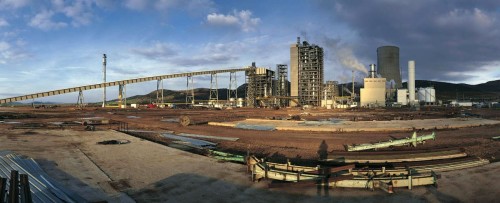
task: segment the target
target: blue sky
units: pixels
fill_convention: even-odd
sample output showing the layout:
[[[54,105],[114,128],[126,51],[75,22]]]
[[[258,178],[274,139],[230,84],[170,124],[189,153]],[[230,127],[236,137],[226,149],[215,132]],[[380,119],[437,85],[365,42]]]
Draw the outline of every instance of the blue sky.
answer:
[[[102,81],[102,54],[106,53],[108,57],[108,81],[155,75],[204,70],[232,68],[247,66],[254,61],[260,66],[275,68],[276,64],[289,64],[289,48],[298,36],[325,49],[325,80],[350,81],[351,70],[356,70],[357,81],[364,77],[368,64],[376,63],[376,47],[386,45],[395,45],[400,47],[403,78],[406,78],[407,60],[414,59],[417,64],[417,79],[423,79],[476,84],[500,78],[500,39],[500,4],[495,1],[381,1],[366,1],[290,0],[272,1],[158,0],[72,0],[0,0],[0,98],[8,97],[68,87],[98,83]],[[155,82],[127,86],[127,95],[144,94],[155,89]],[[165,89],[185,89],[185,79],[164,80]],[[39,99],[36,101],[76,101],[77,93]],[[99,101],[100,90],[85,92],[86,101]],[[209,87],[209,77],[195,77],[196,87]],[[219,88],[228,86],[228,75],[219,75]],[[116,98],[117,90],[110,88],[107,98]],[[243,73],[239,73],[239,84],[243,84]]]

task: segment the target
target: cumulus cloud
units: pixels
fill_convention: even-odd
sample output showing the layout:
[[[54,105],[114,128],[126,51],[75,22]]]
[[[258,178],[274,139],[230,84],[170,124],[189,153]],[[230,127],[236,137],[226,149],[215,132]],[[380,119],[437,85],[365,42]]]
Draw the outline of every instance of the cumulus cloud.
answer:
[[[76,1],[72,3],[74,4],[64,5],[60,8],[60,12],[64,13],[65,16],[72,19],[72,20],[71,24],[76,27],[83,25],[87,25],[92,21],[93,15],[91,11],[92,7],[92,3],[91,2],[82,0],[83,1]]]
[[[94,11],[97,8],[102,8],[123,7],[127,9],[139,11],[150,10],[157,12],[164,12],[170,9],[178,9],[196,13],[203,13],[203,15],[214,10],[214,3],[210,0],[127,0],[123,1],[109,0],[74,0],[70,1],[60,0],[51,0],[50,3],[36,3],[33,7],[37,13],[33,16],[29,25],[46,31],[70,26],[77,27],[88,25],[96,18]],[[18,7],[27,6],[22,2],[30,2],[27,0],[20,0],[19,2],[14,0],[0,0],[0,5],[4,5],[10,7]],[[58,21],[53,20],[58,19]]]
[[[43,10],[38,13],[33,17],[29,23],[30,26],[46,31],[51,30],[62,28],[70,25],[74,27],[77,27],[90,24],[92,20],[93,16],[92,11],[92,7],[95,2],[91,0],[78,0],[74,1],[52,0],[51,3],[51,10]],[[54,15],[64,15],[67,19],[56,21],[53,18]]]
[[[376,48],[388,44],[399,46],[403,73],[406,72],[406,61],[412,59],[416,60],[418,64],[416,73],[418,79],[427,79],[432,75],[434,79],[450,81],[457,80],[457,73],[449,74],[451,72],[466,72],[472,70],[477,70],[484,65],[496,60],[500,51],[500,26],[498,9],[500,5],[500,1],[484,1],[476,2],[447,0],[441,1],[319,1],[319,9],[331,16],[331,21],[342,22],[356,33],[359,38],[355,54],[363,58],[370,58],[376,61]]]
[[[153,9],[159,11],[166,11],[170,9],[180,9],[190,11],[194,11],[209,12],[213,10],[214,4],[211,0],[151,0],[127,0],[122,3],[128,9],[140,11],[149,9]]]
[[[235,26],[239,27],[242,31],[247,32],[254,31],[261,21],[260,18],[252,18],[252,12],[248,10],[244,10],[238,11],[234,10],[231,14],[227,14],[227,15],[215,13],[208,14],[206,19],[207,23],[211,25],[222,26]]]
[[[94,6],[102,6],[109,5],[109,2],[101,0],[78,0],[72,1],[56,0],[52,0],[48,9],[45,7],[41,10],[30,20],[29,25],[33,27],[41,29],[45,31],[57,29],[69,26],[78,27],[88,25],[91,23],[94,17],[92,10]],[[58,18],[58,21],[54,20],[53,16],[57,16],[58,15],[64,16],[66,18]]]
[[[260,38],[250,38],[241,40],[222,43],[208,43],[204,45],[199,53],[192,54],[188,56],[186,55],[176,58],[172,59],[172,63],[176,65],[183,66],[201,66],[205,65],[226,64],[230,63],[239,59],[241,54],[240,50],[248,50],[248,48],[257,43],[258,43]]]
[[[1,18],[0,19],[0,27],[8,26],[9,24],[5,19]]]
[[[0,64],[5,64],[11,61],[20,59],[25,58],[29,55],[26,53],[20,48],[24,43],[19,41],[13,44],[6,41],[0,41]]]
[[[200,45],[184,45],[181,50],[179,44],[155,42],[152,46],[140,48],[135,48],[130,51],[132,53],[150,60],[155,60],[162,63],[167,63],[178,66],[185,67],[190,67],[212,65],[227,65],[235,62],[243,56],[248,56],[252,51],[251,47],[256,47],[256,44],[262,43],[262,42],[267,40],[267,36],[258,36],[260,37],[247,38],[240,40],[225,42],[221,42],[215,43],[211,42]],[[243,53],[241,50],[250,50]]]
[[[149,59],[157,60],[161,60],[165,59],[170,58],[173,56],[177,55],[177,51],[174,50],[174,45],[169,44],[165,43],[157,42],[152,45],[152,46],[140,48],[136,48],[132,49],[132,52],[139,55],[143,56]]]
[[[148,6],[149,2],[150,1],[138,0],[126,0],[124,3],[125,7],[126,7],[133,10],[142,10],[146,8]]]
[[[185,52],[181,55],[180,55],[170,47],[176,46],[174,45],[169,45],[162,43],[157,43],[153,46],[148,48],[138,49],[134,49],[133,53],[141,55],[149,59],[166,61],[175,65],[186,67],[198,66],[202,65],[223,64],[238,58],[235,53],[238,48],[236,47],[241,47],[240,42],[232,42],[227,44],[219,43],[209,43],[203,46],[199,52],[193,53],[189,53]]]
[[[237,25],[239,21],[239,20],[236,16],[220,14],[212,13],[207,16],[207,20],[210,24],[219,25]]]
[[[56,22],[52,20],[52,17],[55,13],[51,11],[44,10],[37,14],[30,20],[29,25],[36,28],[47,31],[50,30],[57,29],[68,26],[65,22]]]
[[[25,6],[29,4],[30,2],[30,0],[0,0],[0,10],[17,9]]]

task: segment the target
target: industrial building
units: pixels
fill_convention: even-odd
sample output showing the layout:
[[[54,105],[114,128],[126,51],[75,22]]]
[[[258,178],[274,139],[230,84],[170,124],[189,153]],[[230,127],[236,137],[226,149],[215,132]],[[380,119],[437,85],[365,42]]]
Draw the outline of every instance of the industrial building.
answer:
[[[326,81],[326,82],[323,87],[323,98],[321,102],[321,107],[325,107],[328,109],[329,109],[336,106],[335,98],[339,96],[338,85],[338,81]]]
[[[395,88],[402,88],[402,82],[400,69],[399,54],[399,47],[393,46],[382,46],[377,48],[377,72],[384,78],[388,81],[394,80],[395,84]]]
[[[423,87],[417,89],[417,94],[419,103],[426,105],[435,105],[436,103],[436,96],[435,89],[432,87],[427,87],[423,88]]]
[[[409,102],[407,101],[409,100],[408,97],[408,89],[398,89],[397,92],[397,103],[401,105],[408,105]]]
[[[306,41],[300,42],[300,38],[297,38],[297,43],[290,46],[290,63],[291,69],[290,73],[291,85],[290,96],[298,98],[300,105],[304,105],[321,106],[321,100],[324,76],[323,48],[314,44],[310,44]]]
[[[436,96],[436,92],[434,87],[421,87],[417,89],[415,87],[415,61],[411,60],[408,63],[408,89],[397,89],[397,103],[401,105],[408,105],[412,106],[419,105],[436,105],[437,103]]]
[[[258,100],[262,98],[266,98],[273,95],[273,83],[275,75],[275,72],[267,68],[261,67],[256,67],[255,61],[249,69],[245,71],[247,87],[247,93],[246,97],[247,101],[247,106],[252,107],[259,106]]]
[[[385,106],[386,98],[386,78],[377,78],[376,75],[375,65],[371,63],[370,68],[370,75],[366,78],[364,78],[364,88],[360,88],[360,106],[365,107],[378,107]]]
[[[276,104],[281,107],[289,106],[289,99],[285,99],[289,97],[289,87],[290,85],[288,79],[288,66],[285,64],[277,64],[276,67],[276,77],[275,92],[276,100],[277,98]]]

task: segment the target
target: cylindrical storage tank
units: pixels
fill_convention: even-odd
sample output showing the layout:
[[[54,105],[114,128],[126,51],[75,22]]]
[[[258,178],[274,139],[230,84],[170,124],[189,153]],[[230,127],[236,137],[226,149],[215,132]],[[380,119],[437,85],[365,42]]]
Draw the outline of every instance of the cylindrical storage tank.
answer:
[[[436,95],[435,90],[433,87],[431,90],[431,96],[430,100],[431,98],[430,102],[435,103],[436,101]]]
[[[409,61],[408,62],[408,82],[409,100],[411,106],[414,103],[415,99],[415,61],[411,60]]]
[[[377,73],[379,74],[388,81],[393,80],[396,82],[396,88],[400,88],[402,87],[402,83],[400,71],[399,54],[399,48],[395,46],[383,46],[377,48]]]
[[[377,65],[373,64],[368,65],[370,66],[370,78],[375,78],[376,73],[375,66]]]
[[[426,100],[426,89],[424,88],[418,88],[417,94],[417,98],[419,102],[425,102]]]
[[[425,87],[425,102],[428,103],[434,103],[436,101],[435,98],[435,89],[431,87],[427,87],[426,89]]]

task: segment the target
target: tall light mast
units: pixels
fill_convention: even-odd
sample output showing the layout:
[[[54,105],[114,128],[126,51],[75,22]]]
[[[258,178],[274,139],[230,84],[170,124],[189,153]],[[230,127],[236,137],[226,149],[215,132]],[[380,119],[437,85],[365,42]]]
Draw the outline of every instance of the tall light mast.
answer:
[[[105,85],[106,81],[106,54],[103,54],[103,86],[104,84],[103,91],[103,100],[102,107],[104,108],[106,105],[106,83]]]

